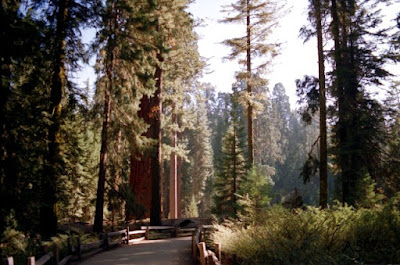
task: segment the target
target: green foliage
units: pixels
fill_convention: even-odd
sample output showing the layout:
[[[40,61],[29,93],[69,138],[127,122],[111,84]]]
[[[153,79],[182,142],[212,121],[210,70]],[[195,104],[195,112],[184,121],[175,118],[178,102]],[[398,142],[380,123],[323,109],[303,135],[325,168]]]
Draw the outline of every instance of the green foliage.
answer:
[[[193,194],[191,201],[190,202],[190,203],[185,210],[185,216],[188,217],[198,217],[199,215],[199,213],[197,203],[195,198]]]
[[[25,234],[17,229],[18,225],[13,212],[11,212],[6,218],[6,227],[4,231],[0,236],[0,259],[4,260],[2,259],[13,256],[15,264],[24,264],[26,261],[28,256],[31,256],[38,252],[40,245],[40,243],[38,239]]]
[[[304,76],[303,80],[296,80],[296,87],[297,85],[296,93],[299,98],[298,103],[307,105],[300,111],[303,121],[307,123],[307,124],[311,124],[312,120],[312,116],[319,110],[319,91],[318,84],[319,80],[317,78],[310,76]]]
[[[232,124],[230,128],[223,139],[222,156],[220,164],[214,183],[215,194],[214,197],[214,202],[215,206],[214,213],[224,217],[236,217],[239,206],[236,197],[246,172],[245,167],[246,167],[242,152],[242,150],[239,145],[239,141],[237,135],[237,131],[236,124]]]
[[[196,95],[196,101],[194,107],[196,115],[189,141],[188,146],[191,150],[190,153],[191,159],[188,172],[191,180],[192,189],[192,193],[199,207],[199,212],[200,216],[210,215],[211,194],[212,190],[209,184],[210,184],[214,175],[214,169],[212,159],[213,155],[210,140],[211,133],[209,128],[209,124],[204,96],[200,92]],[[209,187],[206,187],[207,183]]]
[[[357,264],[398,263],[400,259],[400,253],[397,246],[400,242],[400,221],[399,204],[397,200],[373,209],[362,209],[356,210],[351,207],[334,206],[330,209],[322,210],[310,207],[305,210],[289,211],[279,206],[275,206],[264,211],[258,211],[252,219],[258,220],[251,224],[238,222],[234,223],[230,221],[217,226],[218,231],[213,234],[213,242],[223,242],[225,251],[228,255],[237,254],[241,264]]]
[[[257,209],[261,209],[266,208],[269,204],[271,200],[269,196],[273,182],[271,178],[267,175],[263,174],[263,173],[260,167],[253,166],[247,173],[244,178],[239,188],[239,192],[238,193],[247,199],[251,201],[253,206]]]
[[[361,178],[359,180],[357,184],[357,197],[356,206],[359,207],[368,208],[372,208],[381,203],[382,203],[383,199],[384,199],[384,195],[376,192],[377,190],[377,183],[372,179],[368,173],[364,173],[366,174]]]

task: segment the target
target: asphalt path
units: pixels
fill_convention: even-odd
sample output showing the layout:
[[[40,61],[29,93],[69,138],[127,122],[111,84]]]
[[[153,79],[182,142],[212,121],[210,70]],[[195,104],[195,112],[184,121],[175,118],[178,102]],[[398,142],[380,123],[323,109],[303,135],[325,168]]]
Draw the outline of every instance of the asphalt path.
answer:
[[[81,263],[81,265],[192,265],[191,250],[191,237],[179,237],[181,238],[176,238],[157,240],[145,240],[129,246],[127,245],[122,245],[112,250],[106,251],[96,255]]]

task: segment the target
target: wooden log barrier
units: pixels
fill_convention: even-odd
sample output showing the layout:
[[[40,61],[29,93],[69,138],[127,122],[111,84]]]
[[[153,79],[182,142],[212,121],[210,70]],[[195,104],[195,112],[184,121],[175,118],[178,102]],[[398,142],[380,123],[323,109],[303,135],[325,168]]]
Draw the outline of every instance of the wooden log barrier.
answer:
[[[39,259],[39,260],[34,263],[36,265],[43,265],[47,263],[50,259],[54,257],[54,256],[53,252],[50,252],[48,253],[44,256]]]
[[[198,246],[200,251],[200,264],[203,265],[207,265],[207,261],[208,253],[206,249],[206,245],[205,242],[200,242]]]
[[[222,256],[221,251],[221,243],[216,243],[215,246],[215,253],[219,261],[221,261]]]
[[[35,265],[35,257],[28,257],[28,265]]]
[[[217,257],[215,253],[210,250],[208,250],[207,263],[207,265],[221,265],[221,263]]]

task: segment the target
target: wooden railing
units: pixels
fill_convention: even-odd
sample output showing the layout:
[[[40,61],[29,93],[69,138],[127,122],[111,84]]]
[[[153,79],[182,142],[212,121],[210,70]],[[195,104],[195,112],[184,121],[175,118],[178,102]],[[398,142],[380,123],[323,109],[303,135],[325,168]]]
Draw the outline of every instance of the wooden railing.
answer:
[[[101,235],[102,239],[94,242],[83,244],[82,245],[81,240],[78,236],[76,246],[72,246],[70,237],[68,240],[68,255],[61,260],[59,260],[59,247],[56,245],[53,246],[53,251],[51,251],[37,260],[33,257],[28,257],[28,265],[43,265],[47,264],[58,265],[64,265],[73,260],[75,261],[83,259],[102,251],[116,246],[123,243],[126,244],[134,244],[143,240],[166,238],[191,235],[195,232],[196,228],[179,228],[179,226],[141,226],[141,230],[135,230],[131,231],[129,228],[114,232],[106,233]],[[14,265],[14,261],[13,257],[8,257],[6,260],[6,264],[10,265]]]
[[[195,263],[202,265],[221,265],[221,243],[215,243],[214,251],[208,250],[206,244],[205,231],[212,228],[212,226],[198,226],[198,227],[192,237],[192,258]]]

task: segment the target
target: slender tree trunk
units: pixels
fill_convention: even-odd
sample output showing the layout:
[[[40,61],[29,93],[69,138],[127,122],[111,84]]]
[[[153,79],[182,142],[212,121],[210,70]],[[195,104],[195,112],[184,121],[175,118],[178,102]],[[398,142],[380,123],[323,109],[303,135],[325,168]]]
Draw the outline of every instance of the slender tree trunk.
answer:
[[[247,0],[246,4],[247,10],[246,20],[247,30],[247,83],[247,91],[250,97],[252,95],[252,87],[251,52],[251,32],[250,9],[250,0]],[[248,137],[248,165],[250,169],[254,164],[254,146],[253,131],[254,133],[253,124],[253,107],[250,101],[247,105]]]
[[[177,158],[177,211],[178,215],[177,218],[179,218],[182,216],[181,211],[182,191],[181,187],[182,185],[182,159],[179,155]]]
[[[48,160],[48,169],[42,183],[42,204],[40,214],[41,234],[46,240],[51,236],[56,234],[57,230],[57,218],[56,207],[57,199],[56,197],[58,180],[62,169],[62,158],[60,146],[61,142],[61,120],[63,91],[66,82],[65,63],[66,39],[66,23],[68,15],[68,10],[69,0],[62,0],[58,2],[57,20],[55,38],[55,43],[53,69],[51,79],[51,87],[50,104],[51,124],[49,129]]]
[[[337,132],[337,137],[341,146],[346,142],[346,130],[344,121],[346,113],[344,111],[344,107],[345,103],[344,101],[343,74],[342,50],[340,36],[340,25],[338,13],[337,0],[331,0],[332,29],[334,40],[334,48],[335,70],[335,76],[336,78],[335,83],[336,91],[336,95],[338,99],[338,107],[339,117],[338,124],[339,128]],[[339,163],[341,168],[342,188],[342,199],[343,205],[347,200],[349,192],[348,178],[347,167],[347,155],[343,152],[343,148],[339,148]]]
[[[162,107],[162,75],[163,71],[159,65],[157,65],[155,74],[156,86],[156,91],[152,99],[153,112],[154,120],[154,139],[158,140],[154,155],[151,157],[154,162],[152,170],[152,200],[150,212],[150,221],[151,225],[161,225],[161,198],[160,189],[162,158],[162,133],[161,129]],[[163,61],[161,54],[158,54],[157,57],[160,63]]]
[[[115,150],[115,155],[116,153],[115,160],[115,165],[116,165],[115,169],[114,184],[113,182],[115,192],[117,193],[119,192],[120,174],[120,156],[121,146],[122,136],[122,132],[119,128],[117,135],[117,142]],[[113,202],[111,198],[110,197],[109,205],[111,209],[112,221],[112,228],[114,231],[115,223],[115,217],[116,213],[121,214],[122,205],[119,205],[117,209],[115,206],[115,203]]]
[[[112,78],[109,78],[109,83],[110,89],[106,88],[105,91],[105,98],[103,114],[102,137],[102,141],[101,145],[99,170],[96,203],[96,210],[93,231],[99,233],[103,231],[103,220],[104,198],[106,173],[108,154],[108,134],[110,123],[111,106],[110,93],[112,85]]]
[[[181,156],[178,156],[177,159],[177,206],[178,218],[182,217],[181,216],[181,210],[182,192],[182,188],[181,190],[182,184],[182,160]],[[182,132],[179,131],[177,134],[177,144],[182,141]],[[178,116],[178,125],[180,129],[182,127],[181,120],[181,116]]]
[[[93,229],[94,232],[99,233],[103,231],[104,200],[105,187],[106,173],[108,158],[108,143],[109,131],[111,116],[111,94],[113,90],[114,72],[114,55],[113,46],[109,45],[107,53],[108,55],[106,65],[106,72],[108,83],[104,89],[104,103],[103,114],[102,137],[100,156],[99,168],[98,183],[96,201],[96,208],[94,224]],[[110,21],[108,25],[110,32],[114,32],[117,21],[115,14],[115,3],[112,7],[111,14],[115,17]],[[110,36],[109,42],[112,41]]]
[[[177,205],[178,199],[178,189],[177,184],[178,186],[177,173],[177,156],[175,151],[172,151],[170,157],[170,185],[169,210],[170,214],[169,215],[170,218],[178,218],[178,209]],[[176,148],[177,144],[177,133],[174,129],[172,132],[171,138],[171,146],[172,148]],[[173,111],[172,118],[172,122],[173,124],[177,124],[177,117],[175,113],[174,114],[175,109],[175,105],[174,103],[172,107]]]
[[[323,43],[322,25],[321,10],[321,0],[314,0],[315,17],[316,21],[317,30],[318,50],[319,74],[319,94],[320,116],[320,163],[319,167],[320,175],[320,182],[319,205],[322,208],[326,208],[328,201],[328,191],[327,168],[327,137],[326,114],[326,98],[325,75]]]

